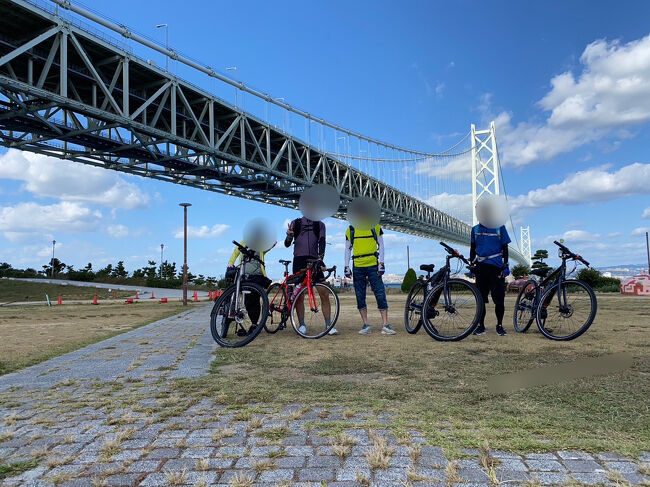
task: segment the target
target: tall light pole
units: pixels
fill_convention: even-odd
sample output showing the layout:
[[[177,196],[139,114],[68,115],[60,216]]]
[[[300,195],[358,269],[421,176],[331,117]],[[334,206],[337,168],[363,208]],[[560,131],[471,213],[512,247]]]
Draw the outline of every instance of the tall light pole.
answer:
[[[285,127],[285,110],[282,106],[283,114],[283,132],[286,132]],[[286,100],[282,97],[278,97],[280,98],[275,98],[275,101],[280,101],[284,102]]]
[[[54,239],[52,242],[52,251],[51,270],[51,277],[53,280],[54,276],[54,254],[56,241]]]
[[[239,69],[235,66],[231,66],[233,67],[227,67],[226,70],[229,71],[234,71],[234,78],[237,83],[237,69]],[[238,89],[236,85],[235,88],[235,106],[238,107]]]
[[[187,272],[188,268],[187,263],[187,208],[192,205],[189,203],[182,203],[178,204],[184,208],[184,254],[183,277],[183,306],[187,306]]]
[[[168,37],[168,25],[169,24],[165,23],[164,24],[160,24],[156,25],[156,28],[165,28],[165,47],[167,51],[169,50]],[[168,71],[168,63],[169,57],[167,53],[166,54],[166,71]]]
[[[160,268],[160,278],[162,278],[163,262],[164,262],[163,259],[164,244],[163,244],[160,245],[161,251]]]

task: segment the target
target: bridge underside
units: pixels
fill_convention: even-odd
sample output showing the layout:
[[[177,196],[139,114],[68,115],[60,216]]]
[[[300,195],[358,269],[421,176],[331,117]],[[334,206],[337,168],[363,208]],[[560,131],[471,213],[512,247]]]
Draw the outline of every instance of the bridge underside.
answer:
[[[382,208],[382,225],[396,231],[463,244],[469,244],[470,229],[469,225],[345,164],[194,86],[163,71],[101,38],[23,0],[0,2],[0,145],[34,152],[285,207],[296,208],[299,194],[306,187],[320,183],[330,184],[338,189],[342,197],[342,205],[336,217],[344,219],[346,202],[358,196],[368,196],[378,201]]]

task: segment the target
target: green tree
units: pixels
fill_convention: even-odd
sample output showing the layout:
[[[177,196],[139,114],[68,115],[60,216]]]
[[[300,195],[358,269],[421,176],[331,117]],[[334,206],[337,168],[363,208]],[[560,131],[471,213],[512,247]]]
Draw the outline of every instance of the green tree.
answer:
[[[124,262],[122,261],[118,261],[118,262],[114,268],[113,268],[111,273],[111,277],[120,278],[124,278],[128,277],[129,272],[125,269]]]
[[[530,269],[528,265],[522,264],[517,264],[517,265],[513,267],[512,272],[513,277],[516,279],[520,279],[530,274]]]
[[[417,279],[417,276],[415,270],[411,268],[409,268],[406,273],[403,280],[401,287],[402,292],[408,293]]]
[[[544,249],[537,249],[535,253],[532,258],[533,262],[532,267],[534,269],[540,269],[547,270],[551,268],[543,260],[548,258],[548,251]]]
[[[65,270],[68,266],[57,258],[51,260],[50,264],[41,266],[43,269],[42,274],[48,277],[53,276],[55,277]],[[52,275],[52,267],[54,267],[54,272]]]
[[[168,261],[164,261],[161,266],[161,271],[162,279],[171,280],[176,279],[177,275],[176,263],[169,264]]]

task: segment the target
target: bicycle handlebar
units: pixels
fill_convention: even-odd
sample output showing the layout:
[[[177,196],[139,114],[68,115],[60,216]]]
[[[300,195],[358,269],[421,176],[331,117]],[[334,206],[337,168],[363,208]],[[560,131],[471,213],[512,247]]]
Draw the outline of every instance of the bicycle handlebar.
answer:
[[[587,261],[578,254],[576,254],[572,252],[565,246],[559,242],[557,241],[552,242],[557,245],[562,251],[565,254],[569,257],[574,260],[578,260],[585,264],[585,265],[589,267],[590,265],[588,261]]]
[[[255,251],[241,244],[234,240],[233,239],[232,243],[235,244],[245,258],[249,260],[255,260],[257,261],[263,265],[265,265],[264,261],[255,255]]]
[[[441,241],[442,242],[439,242],[441,246],[443,246],[452,257],[458,258],[466,264],[470,266],[470,262],[461,254],[455,249],[445,243]]]

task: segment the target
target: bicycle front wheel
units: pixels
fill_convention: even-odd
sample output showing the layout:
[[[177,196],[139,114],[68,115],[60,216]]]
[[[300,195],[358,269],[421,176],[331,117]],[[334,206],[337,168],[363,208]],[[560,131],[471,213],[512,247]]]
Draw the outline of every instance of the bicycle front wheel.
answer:
[[[482,299],[478,290],[473,284],[463,279],[454,278],[447,280],[447,300],[444,296],[444,284],[440,283],[429,292],[424,300],[422,313],[423,317],[422,322],[427,333],[433,338],[440,341],[458,341],[464,339],[474,331],[478,324],[482,302]]]
[[[268,333],[273,334],[283,328],[288,318],[288,312],[285,289],[278,283],[273,283],[267,290],[267,295],[269,303],[269,316],[264,326],[265,329]]]
[[[291,322],[293,327],[297,334],[304,338],[317,339],[327,334],[335,325],[339,315],[340,305],[338,296],[334,290],[328,285],[324,283],[314,283],[312,287],[314,301],[310,303],[310,298],[308,292],[308,288],[304,287],[293,300],[291,314]]]
[[[527,280],[524,284],[518,294],[514,309],[513,321],[514,329],[518,332],[523,333],[527,331],[535,318],[535,307],[538,302],[539,293],[539,289],[535,281],[531,280]]]
[[[592,288],[587,284],[579,280],[573,279],[563,280],[561,286],[557,284],[552,286],[543,294],[536,312],[537,322],[540,332],[550,339],[561,341],[573,340],[583,334],[593,323],[597,310],[597,300]]]
[[[211,313],[210,322],[210,328],[213,338],[219,345],[230,348],[243,346],[254,340],[264,327],[269,311],[268,299],[266,293],[261,286],[253,283],[241,283],[239,295],[237,293],[236,286],[231,286],[216,300]]]

